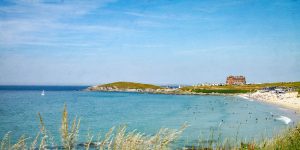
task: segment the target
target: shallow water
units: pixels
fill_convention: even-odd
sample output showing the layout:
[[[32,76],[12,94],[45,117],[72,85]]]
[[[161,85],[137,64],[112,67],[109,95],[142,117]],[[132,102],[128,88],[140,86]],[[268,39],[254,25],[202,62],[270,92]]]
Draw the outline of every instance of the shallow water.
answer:
[[[8,131],[12,131],[13,140],[25,133],[28,136],[34,137],[38,131],[38,127],[39,123],[37,115],[38,111],[42,114],[47,129],[58,139],[61,119],[61,114],[64,103],[68,106],[69,119],[72,119],[76,115],[81,118],[80,135],[80,141],[84,141],[89,130],[96,135],[100,131],[103,133],[113,126],[122,125],[126,124],[130,130],[136,129],[147,134],[153,134],[158,131],[160,127],[175,128],[179,128],[185,121],[191,126],[187,128],[180,140],[187,144],[197,145],[200,139],[204,141],[209,137],[213,130],[216,139],[219,132],[221,133],[221,139],[230,138],[241,137],[248,140],[254,139],[259,139],[263,137],[269,137],[287,127],[292,125],[299,120],[299,115],[294,112],[271,105],[232,96],[203,96],[181,95],[169,95],[147,94],[133,93],[111,92],[93,92],[66,90],[45,91],[45,96],[41,96],[41,90],[24,90],[2,89],[0,92],[0,135],[2,136]],[[292,120],[287,124],[286,117]]]

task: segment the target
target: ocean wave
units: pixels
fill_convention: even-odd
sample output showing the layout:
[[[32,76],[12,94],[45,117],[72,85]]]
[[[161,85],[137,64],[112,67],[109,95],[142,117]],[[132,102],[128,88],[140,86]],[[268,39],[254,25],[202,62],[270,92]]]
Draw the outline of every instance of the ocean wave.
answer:
[[[283,122],[286,124],[289,124],[292,120],[289,118],[285,116],[281,116],[275,119]]]
[[[253,101],[253,99],[251,99],[245,96],[239,95],[239,97],[250,101]]]

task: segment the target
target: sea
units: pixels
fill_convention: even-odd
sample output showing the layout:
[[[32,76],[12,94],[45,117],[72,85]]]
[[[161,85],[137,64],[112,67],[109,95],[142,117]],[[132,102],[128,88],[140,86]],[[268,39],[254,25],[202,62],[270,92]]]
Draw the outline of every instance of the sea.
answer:
[[[11,136],[11,141],[16,141],[20,136],[35,137],[39,130],[39,121],[38,112],[42,116],[46,128],[58,143],[63,108],[66,104],[70,123],[75,116],[81,120],[79,135],[79,142],[85,142],[88,133],[96,137],[100,134],[103,137],[110,128],[126,125],[129,132],[135,130],[148,135],[153,135],[161,128],[179,129],[185,122],[189,125],[177,142],[186,145],[195,145],[212,141],[228,139],[242,139],[245,141],[258,141],[265,138],[270,138],[295,125],[300,119],[300,114],[294,111],[268,104],[236,96],[227,96],[171,95],[140,93],[120,92],[96,92],[84,91],[88,86],[0,86],[0,136],[4,136],[9,131]],[[45,96],[40,95],[44,89]]]

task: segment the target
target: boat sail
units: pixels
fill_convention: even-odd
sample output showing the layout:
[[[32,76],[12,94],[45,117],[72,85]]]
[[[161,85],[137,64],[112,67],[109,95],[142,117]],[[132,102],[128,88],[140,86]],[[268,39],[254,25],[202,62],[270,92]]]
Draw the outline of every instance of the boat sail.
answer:
[[[44,96],[45,95],[45,91],[43,90],[41,94],[41,96]]]

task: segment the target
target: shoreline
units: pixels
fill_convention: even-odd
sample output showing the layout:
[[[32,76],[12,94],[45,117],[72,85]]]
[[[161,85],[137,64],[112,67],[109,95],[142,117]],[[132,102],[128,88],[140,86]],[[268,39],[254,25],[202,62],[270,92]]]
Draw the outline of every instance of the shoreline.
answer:
[[[120,90],[87,90],[85,91],[96,92],[118,92],[139,93],[155,94],[172,95],[190,95],[211,96],[238,96],[238,97],[252,101],[256,101],[274,105],[283,107],[284,108],[298,112],[300,112],[300,98],[297,97],[297,92],[290,92],[278,94],[270,92],[260,92],[258,91],[253,93],[249,93],[241,94],[242,93],[231,94],[225,93],[227,94],[219,93],[200,93],[184,91],[175,90],[163,91],[148,91],[128,90],[124,90],[118,89]]]
[[[240,94],[238,96],[245,99],[259,101],[257,102],[261,102],[274,105],[283,107],[284,108],[298,112],[300,112],[300,98],[297,97],[298,92],[290,92],[279,94],[274,93],[270,92],[260,92],[258,91],[254,93]]]
[[[194,95],[211,96],[237,96],[241,94],[239,93],[231,94],[225,93],[199,93],[195,92],[181,91],[176,90],[162,91],[148,91],[132,90],[114,90],[94,90],[86,89],[82,91],[95,92],[118,92],[135,93],[139,93],[144,94],[142,93],[153,94],[172,95]]]

